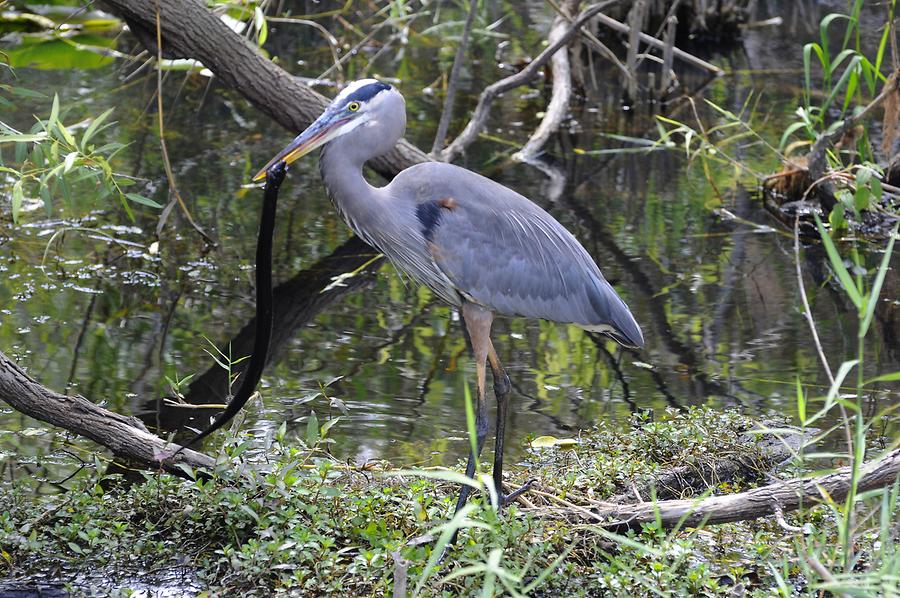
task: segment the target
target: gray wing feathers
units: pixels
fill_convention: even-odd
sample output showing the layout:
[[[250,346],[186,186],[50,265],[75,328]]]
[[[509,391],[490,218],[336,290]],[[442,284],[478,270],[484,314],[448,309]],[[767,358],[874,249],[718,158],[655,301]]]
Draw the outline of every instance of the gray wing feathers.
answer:
[[[503,315],[531,317],[570,323],[603,333],[628,346],[643,347],[642,334],[629,309],[605,279],[588,253],[566,229],[537,205],[502,185],[468,171],[447,165],[440,165],[439,176],[447,184],[431,183],[427,197],[419,196],[419,203],[440,201],[441,208],[429,221],[426,243],[436,265],[466,298],[484,305]]]

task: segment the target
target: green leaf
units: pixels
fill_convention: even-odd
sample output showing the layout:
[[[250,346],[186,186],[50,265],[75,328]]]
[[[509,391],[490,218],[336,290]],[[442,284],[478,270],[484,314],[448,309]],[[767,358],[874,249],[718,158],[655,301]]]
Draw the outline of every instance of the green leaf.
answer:
[[[837,231],[844,230],[847,226],[847,222],[844,213],[844,202],[839,202],[832,210],[829,216],[829,223],[833,231]]]
[[[254,25],[257,31],[257,43],[260,47],[264,45],[267,39],[268,32],[267,29],[267,22],[263,10],[259,5],[254,8]]]
[[[341,420],[341,415],[336,417],[332,418],[327,421],[322,425],[321,430],[321,437],[326,437],[329,430]]]
[[[834,269],[841,284],[848,296],[857,308],[861,311],[863,304],[863,299],[859,291],[846,268],[828,232],[825,228],[817,214],[814,214],[820,235],[833,269]],[[832,210],[832,213],[841,209],[838,205],[836,210]]]
[[[142,195],[135,193],[130,192],[125,194],[125,195],[130,201],[150,207],[158,209],[162,209],[164,206],[153,200]]]
[[[59,114],[59,101],[58,94],[55,93],[52,102],[50,115],[48,119],[48,123],[50,126],[57,121]]]
[[[877,382],[889,382],[900,381],[900,371],[895,372],[878,376],[865,381],[863,385],[868,385]]]
[[[81,147],[82,151],[86,151],[87,144],[103,122],[115,109],[110,108],[92,121],[83,135],[81,142]]]
[[[75,160],[78,158],[79,154],[76,150],[67,154],[64,160],[64,165],[63,172],[67,173],[71,170],[75,163]]]
[[[58,120],[54,122],[57,129],[60,133],[67,145],[71,147],[77,147],[76,141],[74,137],[67,128],[62,122]]]
[[[860,184],[857,187],[854,197],[853,205],[854,209],[857,214],[863,210],[868,210],[870,206],[871,194],[869,187]]]
[[[317,416],[315,411],[311,411],[308,421],[306,435],[307,445],[311,447],[315,445],[319,438],[319,425]]]
[[[21,178],[15,182],[13,189],[11,206],[11,210],[14,223],[18,223],[18,219],[22,204],[24,200],[24,193]]]
[[[38,133],[36,134],[6,134],[0,135],[0,143],[7,143],[14,142],[18,143],[29,142],[36,142],[48,139],[46,133]]]
[[[478,455],[477,444],[476,419],[470,391],[468,385],[464,383],[464,393],[465,409],[467,428],[470,444],[471,455]],[[475,458],[476,471],[480,474],[480,464],[479,459]]]
[[[785,130],[780,140],[779,145],[779,151],[783,151],[786,146],[790,136],[798,130],[802,128],[806,127],[806,123],[801,121],[792,124]]]
[[[823,115],[831,105],[842,88],[844,88],[850,76],[857,68],[860,62],[860,58],[857,54],[851,61],[836,84],[834,86],[825,102],[821,107]]]
[[[567,438],[557,438],[553,436],[539,436],[530,443],[531,448],[549,448],[553,447],[570,448],[578,444],[577,439]]]
[[[22,97],[32,99],[45,99],[48,97],[46,95],[37,91],[32,90],[20,87],[13,87],[11,90],[12,94]]]
[[[874,314],[885,278],[890,265],[890,261],[895,241],[900,227],[900,223],[894,225],[894,227],[876,276],[876,278],[866,304],[865,315],[859,329],[858,338],[864,338],[872,321]]]

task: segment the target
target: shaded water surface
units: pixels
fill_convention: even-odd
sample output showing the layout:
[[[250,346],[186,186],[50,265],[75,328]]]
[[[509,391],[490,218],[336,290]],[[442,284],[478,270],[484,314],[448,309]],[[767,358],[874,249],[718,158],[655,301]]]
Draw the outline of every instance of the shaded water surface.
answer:
[[[565,182],[556,187],[542,170],[508,160],[534,127],[547,99],[531,88],[508,94],[495,107],[489,132],[460,162],[533,198],[576,234],[632,309],[644,330],[647,349],[633,353],[572,327],[545,322],[501,319],[494,326],[495,344],[514,384],[507,449],[512,462],[530,435],[570,436],[598,421],[625,421],[633,411],[708,404],[763,415],[772,410],[795,417],[795,379],[820,393],[824,379],[799,305],[792,238],[764,213],[756,191],[735,186],[733,170],[722,168],[709,180],[679,152],[609,154],[589,152],[622,144],[603,135],[655,136],[654,106],[622,110],[619,75],[597,59],[585,78],[588,89],[565,133],[550,145],[551,170]],[[161,408],[157,398],[174,394],[169,383],[190,376],[178,389],[192,402],[222,403],[227,378],[210,353],[247,354],[253,307],[252,271],[260,191],[242,188],[251,173],[292,137],[213,80],[170,72],[165,85],[166,131],[175,175],[195,217],[220,243],[210,252],[173,212],[155,251],[151,249],[158,212],[140,206],[134,224],[107,201],[74,198],[75,206],[55,205],[51,216],[37,210],[18,225],[0,224],[0,349],[14,356],[45,386],[84,395],[117,411],[138,414],[165,433],[184,424],[191,408]],[[475,379],[457,315],[424,289],[409,286],[350,233],[331,208],[311,157],[293,166],[280,201],[275,260],[277,315],[274,352],[262,384],[262,402],[248,405],[244,425],[263,443],[282,422],[302,438],[311,409],[321,420],[340,414],[330,398],[339,398],[350,411],[331,431],[334,455],[356,461],[385,458],[400,464],[452,463],[467,451],[462,385]],[[706,85],[696,104],[703,118],[714,118],[701,96],[735,112],[756,96],[771,138],[778,139],[800,98],[802,42],[815,36],[822,9],[803,1],[787,11],[784,25],[747,31],[743,43],[707,56],[734,74],[707,84],[702,73],[682,72],[686,92]],[[73,107],[68,123],[115,106],[116,139],[129,142],[118,168],[141,178],[138,190],[164,203],[166,190],[153,111],[154,78],[140,73],[125,79],[137,66],[116,60],[90,71],[19,70],[20,84],[53,95]],[[451,58],[432,36],[411,35],[408,46],[383,51],[366,74],[397,78],[409,106],[408,139],[429,148],[442,101],[428,92]],[[0,408],[0,452],[6,476],[30,473],[58,481],[80,467],[68,440],[15,413]],[[496,63],[515,62],[543,35],[551,16],[542,2],[494,28],[506,38],[476,35],[458,114],[470,109],[483,86],[506,74]],[[805,280],[825,351],[834,366],[855,355],[856,315],[832,283],[818,249],[801,252]],[[865,350],[867,377],[900,369],[897,279],[890,277]],[[267,47],[292,72],[312,77],[329,67],[330,53],[312,29],[274,26]],[[21,102],[4,119],[27,129],[33,114],[47,114],[50,102]],[[872,411],[898,401],[896,391],[887,388],[868,403]],[[685,104],[671,104],[675,118],[691,119]],[[346,66],[348,79],[365,74],[353,59]],[[762,3],[760,18],[779,11],[778,3]],[[122,52],[137,47],[127,35],[117,41]],[[877,248],[866,258],[872,266],[880,258]],[[752,162],[758,148],[741,148]],[[775,170],[772,160],[754,166]]]

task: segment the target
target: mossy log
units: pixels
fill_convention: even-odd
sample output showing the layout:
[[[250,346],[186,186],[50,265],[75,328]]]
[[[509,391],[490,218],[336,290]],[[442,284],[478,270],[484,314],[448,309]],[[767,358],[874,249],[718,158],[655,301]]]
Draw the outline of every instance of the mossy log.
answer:
[[[640,528],[643,524],[658,522],[665,528],[721,524],[770,516],[829,501],[840,502],[846,498],[851,487],[852,469],[848,466],[825,475],[781,481],[739,493],[693,500],[667,500],[620,504],[598,501],[586,506],[559,507],[553,506],[526,510],[542,516],[586,523],[617,531]],[[860,470],[857,493],[885,487],[893,484],[900,474],[900,449],[895,449],[883,455],[880,459],[863,464]]]

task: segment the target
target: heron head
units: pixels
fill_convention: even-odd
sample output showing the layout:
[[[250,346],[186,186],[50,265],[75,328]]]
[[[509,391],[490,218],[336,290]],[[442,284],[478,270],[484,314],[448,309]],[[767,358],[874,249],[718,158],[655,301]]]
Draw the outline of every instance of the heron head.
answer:
[[[400,105],[403,106],[402,97],[391,85],[373,79],[363,79],[352,83],[343,89],[316,120],[287,146],[273,158],[253,177],[253,181],[260,181],[264,179],[269,168],[280,161],[290,164],[306,154],[336,138],[347,134],[360,126],[370,123],[384,124],[386,117],[398,120],[390,106],[396,102],[388,101],[388,98],[400,98]],[[399,137],[405,124],[405,109],[401,109],[401,119]]]

